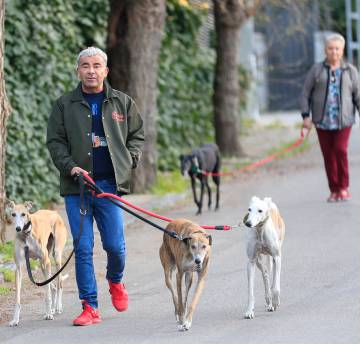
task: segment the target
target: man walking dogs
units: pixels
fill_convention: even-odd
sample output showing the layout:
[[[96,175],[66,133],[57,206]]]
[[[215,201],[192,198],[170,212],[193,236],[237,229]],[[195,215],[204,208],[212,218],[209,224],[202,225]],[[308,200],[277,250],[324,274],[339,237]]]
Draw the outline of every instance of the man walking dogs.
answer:
[[[80,81],[76,89],[62,96],[55,102],[48,122],[47,137],[47,145],[54,163],[60,172],[60,193],[65,199],[65,204],[73,238],[78,238],[80,222],[80,204],[79,187],[72,176],[79,173],[89,174],[104,192],[125,194],[129,192],[131,169],[137,167],[144,141],[143,121],[133,100],[125,94],[110,87],[106,80],[108,72],[107,55],[99,48],[91,47],[80,52],[77,58],[77,75]],[[107,278],[113,306],[120,312],[128,309],[128,295],[122,280],[125,264],[125,243],[122,210],[106,199],[99,199],[86,192],[84,201],[88,212],[84,215],[83,230],[80,239],[75,245],[75,258],[76,278],[83,311],[73,322],[74,325],[91,325],[101,321],[98,309],[97,288],[93,263],[93,250],[94,242],[93,221],[94,217],[101,236],[103,248],[107,254]]]

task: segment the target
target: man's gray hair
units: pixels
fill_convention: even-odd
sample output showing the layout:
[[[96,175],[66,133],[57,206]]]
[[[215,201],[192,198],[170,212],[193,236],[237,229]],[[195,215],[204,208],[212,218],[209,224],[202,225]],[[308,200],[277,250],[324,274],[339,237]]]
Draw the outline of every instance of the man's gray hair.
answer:
[[[337,33],[332,33],[327,36],[325,40],[325,46],[327,46],[330,42],[335,41],[340,41],[343,45],[344,47],[346,42],[344,37],[341,34]]]
[[[80,59],[82,57],[89,57],[97,55],[100,55],[103,59],[105,63],[106,66],[107,64],[107,59],[108,61],[107,55],[105,52],[100,49],[96,47],[89,47],[81,51],[77,57],[77,67],[79,67]]]

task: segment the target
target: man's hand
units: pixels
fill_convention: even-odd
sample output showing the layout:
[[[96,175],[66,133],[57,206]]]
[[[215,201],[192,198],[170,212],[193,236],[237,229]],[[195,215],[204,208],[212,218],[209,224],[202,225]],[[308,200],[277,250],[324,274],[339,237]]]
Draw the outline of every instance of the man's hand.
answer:
[[[305,117],[303,120],[302,128],[304,129],[308,129],[306,130],[310,131],[312,127],[312,121],[310,117]]]
[[[71,176],[75,176],[74,175],[82,173],[83,174],[87,174],[89,173],[85,170],[79,167],[76,167],[72,168],[71,172]]]

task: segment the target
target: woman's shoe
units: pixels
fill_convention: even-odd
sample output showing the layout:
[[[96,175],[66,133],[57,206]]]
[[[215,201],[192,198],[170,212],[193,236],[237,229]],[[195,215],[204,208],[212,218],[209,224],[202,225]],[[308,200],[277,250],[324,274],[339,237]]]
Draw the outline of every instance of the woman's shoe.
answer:
[[[331,192],[330,196],[327,198],[327,202],[331,203],[336,202],[339,198],[339,196],[337,192]]]
[[[349,201],[351,199],[351,195],[347,189],[345,190],[341,190],[338,195],[339,202],[340,201]]]

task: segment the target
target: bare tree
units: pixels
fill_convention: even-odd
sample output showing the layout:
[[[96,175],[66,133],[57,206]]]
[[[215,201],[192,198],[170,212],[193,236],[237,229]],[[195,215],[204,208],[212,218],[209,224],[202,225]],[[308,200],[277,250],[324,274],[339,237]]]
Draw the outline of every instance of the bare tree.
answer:
[[[4,34],[5,4],[5,0],[0,0],[0,170],[0,236],[2,241],[5,242],[5,222],[6,224],[5,215],[5,202],[6,198],[5,183],[5,171],[6,151],[6,147],[7,129],[6,131],[7,120],[10,113],[10,106],[7,98],[5,89],[4,68]]]
[[[110,75],[110,81],[112,86],[130,95],[137,104],[145,122],[145,147],[141,161],[133,176],[133,189],[137,192],[143,191],[154,183],[156,176],[156,140],[155,115],[157,110],[156,105],[157,73],[158,59],[163,31],[166,11],[165,0],[137,0],[133,1],[119,0],[111,0],[111,7],[108,25],[108,41],[107,46],[109,55]]]
[[[243,154],[242,150],[238,137],[238,116],[239,86],[238,67],[237,58],[240,44],[239,35],[241,26],[247,18],[254,15],[262,0],[213,0],[214,5],[215,27],[217,37],[216,40],[216,60],[213,101],[214,107],[214,121],[216,141],[222,153],[228,156],[238,156]]]

